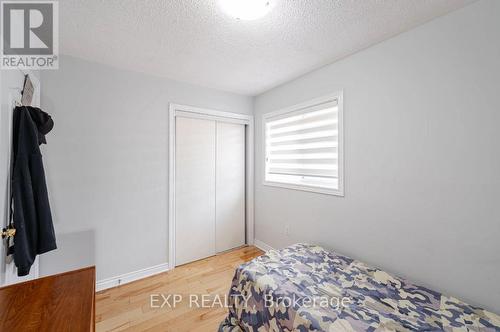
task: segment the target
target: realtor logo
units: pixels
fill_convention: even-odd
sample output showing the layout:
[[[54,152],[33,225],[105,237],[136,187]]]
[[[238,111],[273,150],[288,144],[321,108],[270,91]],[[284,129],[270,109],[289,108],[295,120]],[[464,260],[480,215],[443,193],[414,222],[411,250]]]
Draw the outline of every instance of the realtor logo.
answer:
[[[19,1],[1,1],[1,68],[4,69],[58,69],[58,1],[31,1],[27,2]]]

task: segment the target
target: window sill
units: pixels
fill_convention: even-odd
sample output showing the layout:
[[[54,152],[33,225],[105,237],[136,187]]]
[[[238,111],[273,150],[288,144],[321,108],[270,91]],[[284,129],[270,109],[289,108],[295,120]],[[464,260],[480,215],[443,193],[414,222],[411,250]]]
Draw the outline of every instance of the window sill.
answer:
[[[310,192],[329,195],[344,197],[344,192],[342,188],[340,189],[331,189],[318,187],[314,187],[302,185],[298,185],[278,182],[264,181],[263,180],[263,185],[268,186],[281,188],[295,190]]]

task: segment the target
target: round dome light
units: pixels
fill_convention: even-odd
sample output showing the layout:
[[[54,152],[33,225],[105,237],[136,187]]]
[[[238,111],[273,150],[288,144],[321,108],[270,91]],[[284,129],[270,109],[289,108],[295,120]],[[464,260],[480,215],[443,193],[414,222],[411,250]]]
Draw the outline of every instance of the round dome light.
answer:
[[[254,20],[262,17],[270,11],[271,7],[270,0],[219,0],[219,3],[223,11],[230,16],[237,19],[246,20]]]

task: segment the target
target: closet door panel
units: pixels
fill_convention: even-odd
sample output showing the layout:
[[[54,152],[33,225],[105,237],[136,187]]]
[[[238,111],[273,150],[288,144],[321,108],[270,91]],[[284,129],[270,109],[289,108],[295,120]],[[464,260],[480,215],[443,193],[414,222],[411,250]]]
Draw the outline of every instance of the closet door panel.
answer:
[[[176,155],[175,182],[176,200],[175,205],[176,221],[175,234],[176,240],[175,244],[176,250],[176,265],[182,264],[210,256],[215,254],[215,200],[216,184],[215,180],[216,132],[216,121],[176,117]]]
[[[243,245],[245,242],[245,125],[217,122],[216,189],[216,251],[220,252]]]

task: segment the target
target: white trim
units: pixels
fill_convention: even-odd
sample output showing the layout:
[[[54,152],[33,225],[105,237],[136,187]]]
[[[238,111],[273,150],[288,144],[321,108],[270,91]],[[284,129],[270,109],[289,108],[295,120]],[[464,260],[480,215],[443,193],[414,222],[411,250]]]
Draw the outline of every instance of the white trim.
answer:
[[[340,196],[344,196],[343,192],[339,190],[330,189],[326,188],[316,187],[304,185],[295,185],[295,184],[276,182],[263,180],[263,185],[280,188],[290,189],[302,191],[311,192],[330,195]],[[339,182],[339,189],[340,187],[340,180]]]
[[[194,114],[217,117],[224,119],[237,119],[244,120],[248,121],[254,117],[252,116],[239,113],[228,112],[215,110],[196,107],[193,106],[170,103],[169,105],[169,109],[172,110]]]
[[[270,251],[271,250],[275,250],[274,248],[267,244],[257,239],[254,239],[254,245],[258,248],[266,252]]]
[[[168,236],[169,258],[169,262],[173,269],[175,266],[175,220],[175,135],[175,109],[176,105],[170,103],[169,108],[169,170],[168,168],[169,175],[168,179],[169,193],[168,198],[169,214],[167,222],[169,231]]]
[[[132,272],[127,273],[113,277],[100,280],[96,282],[96,291],[100,291],[135,281],[158,274],[169,270],[169,263],[164,263],[158,265]]]
[[[254,119],[251,115],[246,130],[246,181],[245,185],[246,191],[246,245],[254,245],[254,233],[255,235],[254,226]]]
[[[343,103],[343,90],[340,90],[333,93],[326,95],[317,98],[275,111],[267,113],[262,116],[262,150],[264,154],[262,161],[263,165],[262,166],[262,184],[268,186],[318,193],[339,196],[345,196],[344,187],[344,118],[343,114],[344,110]],[[266,181],[266,120],[273,117],[326,103],[337,99],[338,115],[338,189],[331,189],[304,185],[300,185],[270,181]]]
[[[193,112],[189,112],[180,110],[176,110],[176,116],[193,118],[200,119],[208,120],[219,121],[230,123],[240,124],[244,125],[248,124],[248,120],[235,118],[225,117],[208,114],[202,114]]]
[[[227,112],[171,103],[169,105],[169,171],[169,192],[168,203],[169,209],[168,226],[169,232],[168,236],[169,242],[169,263],[172,269],[176,267],[175,260],[175,135],[175,117],[180,116],[214,120],[219,121],[244,124],[246,127],[246,223],[246,244],[250,245],[254,244],[254,144],[254,119],[252,115],[248,115],[237,113]]]

